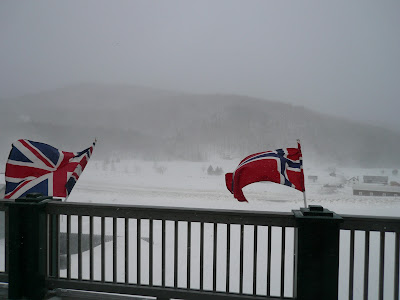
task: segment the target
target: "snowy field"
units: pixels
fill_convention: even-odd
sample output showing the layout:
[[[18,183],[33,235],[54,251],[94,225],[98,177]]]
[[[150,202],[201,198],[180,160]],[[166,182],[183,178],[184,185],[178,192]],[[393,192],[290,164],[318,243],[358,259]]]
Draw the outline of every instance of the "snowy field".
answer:
[[[205,162],[179,162],[165,161],[159,162],[132,160],[115,160],[108,163],[92,160],[85,169],[68,200],[70,202],[121,204],[223,209],[287,212],[304,206],[303,194],[296,190],[273,183],[256,183],[245,188],[244,192],[249,202],[245,203],[238,202],[225,187],[224,173],[233,171],[239,162],[235,160],[220,160]],[[339,214],[349,214],[400,217],[400,197],[385,197],[353,196],[351,184],[345,181],[358,176],[362,182],[362,175],[381,175],[388,176],[390,181],[400,181],[400,175],[392,175],[392,169],[368,169],[350,168],[316,165],[305,165],[305,173],[307,200],[307,205],[320,205]],[[394,237],[389,234],[386,239],[387,252],[385,258],[385,292],[384,299],[393,299],[393,285]],[[370,299],[377,299],[379,247],[379,235],[372,233],[371,239],[370,270],[376,270],[370,273]],[[365,237],[356,232],[355,285],[354,299],[362,299],[363,260],[364,253],[362,247]],[[347,299],[348,277],[348,254],[349,234],[345,233],[341,237],[341,280],[340,299]],[[285,296],[292,296],[293,248],[293,229],[286,232],[287,252],[285,271]],[[159,232],[161,226],[160,222],[154,221],[154,284],[160,284],[160,269],[161,246]],[[205,225],[205,272],[212,272],[212,226]],[[253,229],[245,228],[245,255],[245,266],[252,266],[253,254],[252,243]],[[119,235],[117,245],[121,252],[117,260],[118,270],[122,270],[118,275],[118,281],[124,281],[124,236]],[[148,242],[142,242],[142,272],[143,284],[148,280]],[[259,239],[258,271],[261,275],[265,273],[266,258],[262,250],[267,247],[266,241]],[[198,265],[199,253],[192,253],[192,288],[199,288]],[[179,271],[178,286],[186,287],[186,255],[179,258]],[[167,223],[167,257],[173,256],[173,223]],[[234,262],[231,268],[232,292],[237,292],[239,264]],[[180,224],[179,250],[185,253],[187,225]],[[217,253],[218,269],[225,270],[224,245],[218,245]],[[272,269],[279,273],[280,263],[280,250],[273,250]],[[238,248],[239,226],[232,225],[232,249]],[[271,283],[271,295],[279,295],[280,278],[273,276]],[[224,290],[226,274],[222,271],[217,273],[217,290]],[[257,293],[262,294],[266,288],[265,274],[257,278]],[[112,256],[106,254],[106,279],[111,281]],[[129,272],[132,282],[136,281],[136,262],[130,258]],[[207,171],[210,165],[215,169],[219,166],[223,171],[222,175],[208,175]],[[226,226],[220,226],[218,230],[218,239],[226,240]],[[244,281],[244,292],[252,293],[252,279]],[[280,246],[280,229],[276,229],[273,233],[273,242]],[[212,289],[212,277],[204,279],[204,289]],[[148,222],[142,221],[142,236],[148,236]],[[199,249],[199,239],[192,238],[192,249]],[[166,285],[173,285],[173,274],[169,273],[166,279]],[[199,226],[192,226],[192,236],[199,236]],[[88,278],[88,263],[83,264],[83,277]],[[100,257],[101,249],[97,246],[94,250],[96,262]],[[244,275],[251,279],[252,268],[245,267]],[[83,231],[88,232],[88,219],[83,217]],[[130,224],[131,232],[136,232],[136,221],[132,220]],[[112,243],[107,243],[105,253],[112,253]],[[173,270],[173,261],[167,260],[167,270]],[[308,179],[309,175],[318,176],[317,182],[311,182]],[[77,255],[72,255],[72,266],[77,265]],[[100,274],[100,264],[95,262],[95,273]],[[136,241],[132,237],[131,249],[136,249]],[[265,236],[264,228],[259,228],[259,236]],[[84,252],[82,260],[88,262],[88,253]],[[123,224],[118,221],[118,232],[122,232]],[[112,233],[112,226],[107,226],[107,233]],[[77,277],[76,267],[70,276]],[[231,255],[239,255],[238,251],[232,250]],[[328,184],[342,187],[323,187]],[[76,230],[74,224],[72,230]]]
[[[224,173],[233,171],[240,161],[233,160],[202,162],[161,162],[139,161],[122,161],[106,163],[98,161],[90,161],[67,201],[79,202],[118,203],[124,204],[173,206],[249,210],[289,212],[304,206],[303,194],[297,190],[273,183],[262,182],[253,184],[244,188],[245,195],[249,202],[245,203],[237,202],[226,188]],[[346,179],[358,176],[362,182],[362,175],[381,175],[388,176],[390,181],[400,182],[400,174],[396,176],[392,175],[392,169],[372,169],[344,168],[329,166],[306,166],[304,171],[307,201],[309,205],[321,205],[339,214],[373,215],[380,216],[400,216],[400,197],[382,197],[352,196],[352,184],[346,184]],[[214,168],[221,167],[223,171],[222,175],[208,175],[207,170],[210,165]],[[309,175],[319,176],[317,182],[311,182],[307,179]],[[325,184],[334,185],[343,184],[343,188],[325,188]],[[335,170],[336,177],[328,175]]]

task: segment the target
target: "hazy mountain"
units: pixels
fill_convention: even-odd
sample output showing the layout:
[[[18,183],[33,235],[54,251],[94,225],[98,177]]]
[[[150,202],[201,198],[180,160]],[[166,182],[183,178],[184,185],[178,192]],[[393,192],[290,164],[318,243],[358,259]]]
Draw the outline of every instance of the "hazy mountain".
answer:
[[[27,138],[49,143],[66,151],[77,151],[88,146],[96,136],[99,142],[95,152],[98,158],[105,158],[115,154],[156,159],[178,159],[203,160],[215,155],[224,157],[241,158],[245,155],[261,151],[296,145],[296,139],[300,138],[302,142],[304,159],[310,161],[324,160],[332,163],[355,164],[363,166],[396,167],[400,165],[400,159],[396,153],[400,146],[400,133],[383,128],[355,122],[317,113],[308,109],[287,104],[235,95],[195,95],[135,86],[92,84],[82,84],[34,94],[15,99],[0,99],[1,108],[0,112],[1,140],[0,146],[1,160],[5,161],[12,142],[20,138]]]

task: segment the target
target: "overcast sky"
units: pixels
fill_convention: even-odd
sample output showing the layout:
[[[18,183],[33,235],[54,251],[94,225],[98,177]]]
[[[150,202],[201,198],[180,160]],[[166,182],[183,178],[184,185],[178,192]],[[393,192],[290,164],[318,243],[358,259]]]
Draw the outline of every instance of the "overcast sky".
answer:
[[[124,1],[112,0],[25,1],[1,0],[0,5],[0,98],[13,97],[81,82],[125,83],[199,93],[221,93],[240,94],[300,105],[331,114],[400,127],[400,6],[400,0],[375,1],[363,0],[258,1],[252,0],[168,1],[134,0]]]

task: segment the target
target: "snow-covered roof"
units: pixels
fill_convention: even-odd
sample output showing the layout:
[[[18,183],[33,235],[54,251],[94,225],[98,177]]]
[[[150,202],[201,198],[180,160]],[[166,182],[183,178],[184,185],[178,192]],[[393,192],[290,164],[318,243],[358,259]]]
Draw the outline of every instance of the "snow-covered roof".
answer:
[[[351,178],[346,181],[355,180],[359,180],[359,178],[354,176],[354,177]]]
[[[353,190],[368,191],[390,192],[396,192],[400,193],[400,187],[398,186],[383,185],[367,184],[356,184],[353,186]]]

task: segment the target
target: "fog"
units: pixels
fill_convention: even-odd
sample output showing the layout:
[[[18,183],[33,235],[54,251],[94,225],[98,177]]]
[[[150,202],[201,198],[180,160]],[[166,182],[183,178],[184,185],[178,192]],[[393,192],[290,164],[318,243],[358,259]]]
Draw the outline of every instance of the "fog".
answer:
[[[400,122],[397,113],[400,108],[400,36],[397,31],[400,26],[400,3],[396,1],[284,1],[58,1],[10,1],[0,2],[0,98],[8,98],[82,82],[124,83],[196,93],[218,93],[239,94],[301,105],[327,113],[399,128]]]
[[[159,152],[170,151],[178,158],[189,151],[192,157],[205,158],[196,152],[206,153],[211,147],[216,152],[233,153],[225,149],[235,149],[238,156],[275,147],[290,146],[297,137],[303,138],[310,153],[322,153],[340,160],[346,155],[358,162],[374,159],[385,164],[398,164],[394,150],[398,148],[400,120],[397,115],[400,110],[400,37],[398,33],[400,5],[399,1],[298,1],[294,2],[272,1],[93,1],[10,1],[0,1],[0,61],[1,147],[8,150],[12,141],[22,137],[36,138],[63,147],[67,138],[79,140],[79,146],[95,134],[103,135],[103,145],[123,140],[124,147],[143,152],[157,148]],[[137,146],[127,143],[133,135]]]

